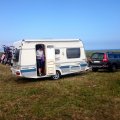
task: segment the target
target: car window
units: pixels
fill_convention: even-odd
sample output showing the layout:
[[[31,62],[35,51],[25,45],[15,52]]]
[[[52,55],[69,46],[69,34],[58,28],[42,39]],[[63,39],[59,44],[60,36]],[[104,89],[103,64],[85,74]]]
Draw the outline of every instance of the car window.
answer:
[[[112,59],[113,57],[114,59],[114,55],[112,54],[108,54],[108,57]]]
[[[118,54],[116,54],[115,53],[114,58],[119,58]]]
[[[120,54],[108,54],[108,57],[112,59],[116,58],[120,58]]]
[[[91,58],[93,59],[97,59],[102,60],[104,56],[104,53],[94,53]]]

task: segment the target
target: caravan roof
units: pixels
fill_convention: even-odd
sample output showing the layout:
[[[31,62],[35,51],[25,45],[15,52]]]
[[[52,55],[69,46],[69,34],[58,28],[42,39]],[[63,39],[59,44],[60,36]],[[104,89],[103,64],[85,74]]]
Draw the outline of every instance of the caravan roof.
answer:
[[[21,41],[30,42],[40,42],[38,41],[48,42],[52,41],[55,42],[53,41],[57,42],[61,42],[59,41],[65,42],[69,42],[82,41],[79,39],[53,39],[49,38],[51,39],[24,39]]]

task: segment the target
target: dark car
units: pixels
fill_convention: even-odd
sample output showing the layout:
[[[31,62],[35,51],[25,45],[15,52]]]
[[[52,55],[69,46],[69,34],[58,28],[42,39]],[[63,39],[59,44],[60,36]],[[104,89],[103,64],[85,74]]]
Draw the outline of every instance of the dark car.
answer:
[[[116,71],[119,67],[120,69],[120,53],[110,52],[95,52],[97,53],[93,53],[89,62],[92,69],[92,71],[98,71],[100,69],[108,69],[110,71]]]

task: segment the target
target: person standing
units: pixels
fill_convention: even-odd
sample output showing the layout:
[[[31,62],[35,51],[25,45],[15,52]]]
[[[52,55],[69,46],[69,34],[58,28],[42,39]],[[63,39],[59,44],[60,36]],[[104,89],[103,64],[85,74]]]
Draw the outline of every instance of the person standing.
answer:
[[[41,76],[42,75],[42,71],[44,66],[44,52],[42,47],[39,47],[37,51],[36,52],[37,63],[38,75]]]
[[[4,63],[4,61],[6,57],[5,53],[3,53],[1,57],[1,63]]]

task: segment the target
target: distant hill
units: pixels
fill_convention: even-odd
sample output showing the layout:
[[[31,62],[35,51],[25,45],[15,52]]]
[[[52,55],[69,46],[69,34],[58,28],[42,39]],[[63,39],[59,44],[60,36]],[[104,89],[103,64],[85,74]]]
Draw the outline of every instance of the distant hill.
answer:
[[[86,54],[87,58],[89,55],[90,57],[92,53],[97,52],[120,52],[120,49],[103,49],[99,50],[86,50]]]

